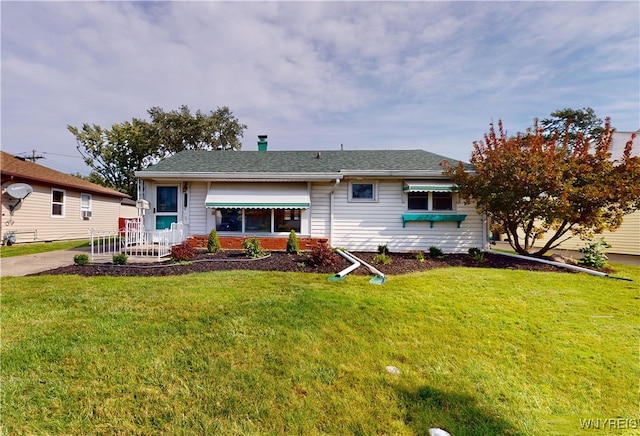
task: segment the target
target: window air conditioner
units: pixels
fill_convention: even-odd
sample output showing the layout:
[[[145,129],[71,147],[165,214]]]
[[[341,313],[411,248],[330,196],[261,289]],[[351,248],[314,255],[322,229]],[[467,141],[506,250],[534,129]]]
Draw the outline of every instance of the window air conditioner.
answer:
[[[92,216],[92,211],[87,210],[83,210],[82,213],[82,218],[85,219],[90,219]]]

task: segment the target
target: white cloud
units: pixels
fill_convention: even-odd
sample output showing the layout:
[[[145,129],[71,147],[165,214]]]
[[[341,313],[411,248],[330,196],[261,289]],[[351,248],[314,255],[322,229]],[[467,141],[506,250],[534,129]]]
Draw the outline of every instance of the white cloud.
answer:
[[[67,124],[95,123],[105,127],[137,117],[144,117],[152,105],[171,110],[183,105],[207,111],[226,105],[249,127],[244,139],[245,149],[255,149],[256,134],[269,133],[271,148],[337,148],[341,142],[349,148],[382,147],[422,148],[459,158],[468,159],[473,141],[481,138],[491,120],[503,119],[511,131],[523,130],[536,118],[562,107],[593,107],[601,117],[612,115],[615,125],[629,131],[639,128],[639,56],[638,2],[336,2],[2,2],[2,148],[8,151],[53,150],[75,154],[75,140],[66,129]]]

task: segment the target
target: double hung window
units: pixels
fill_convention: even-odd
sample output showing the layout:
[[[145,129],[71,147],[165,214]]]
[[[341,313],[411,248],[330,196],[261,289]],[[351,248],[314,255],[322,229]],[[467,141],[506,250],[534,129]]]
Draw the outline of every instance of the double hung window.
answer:
[[[51,217],[65,217],[65,202],[66,192],[63,190],[53,188],[51,192]]]

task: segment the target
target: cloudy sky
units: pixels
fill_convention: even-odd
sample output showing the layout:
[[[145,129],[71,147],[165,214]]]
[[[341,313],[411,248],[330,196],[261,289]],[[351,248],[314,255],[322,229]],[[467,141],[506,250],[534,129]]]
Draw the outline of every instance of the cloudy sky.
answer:
[[[481,140],[491,121],[502,119],[510,133],[521,131],[557,109],[592,107],[601,118],[609,115],[618,131],[633,131],[640,128],[640,4],[636,2],[238,2],[1,2],[1,149],[14,154],[35,152],[45,157],[37,162],[61,171],[88,174],[67,125],[97,124],[103,127],[137,118],[148,119],[147,109],[158,105],[168,112],[184,105],[207,112],[227,105],[241,122],[248,125],[242,141],[244,150],[256,150],[257,134],[269,135],[269,150],[324,149],[387,149],[421,149],[468,161],[474,140]]]

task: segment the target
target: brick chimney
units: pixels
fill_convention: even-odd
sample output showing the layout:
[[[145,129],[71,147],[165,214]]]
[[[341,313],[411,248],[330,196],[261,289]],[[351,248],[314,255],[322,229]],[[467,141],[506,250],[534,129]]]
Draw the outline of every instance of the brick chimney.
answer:
[[[258,151],[267,151],[268,144],[267,139],[267,135],[258,135]]]

